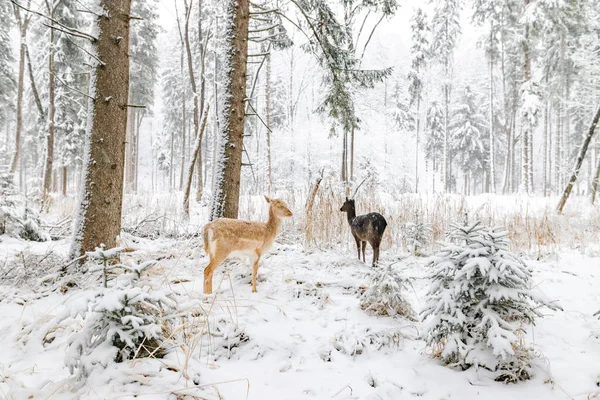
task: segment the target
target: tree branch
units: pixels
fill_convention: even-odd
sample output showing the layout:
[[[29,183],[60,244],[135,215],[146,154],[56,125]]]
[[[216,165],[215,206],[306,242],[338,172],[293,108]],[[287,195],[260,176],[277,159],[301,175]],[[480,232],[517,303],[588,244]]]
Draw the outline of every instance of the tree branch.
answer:
[[[97,38],[89,34],[70,27],[63,24],[57,21],[52,18],[47,16],[42,13],[32,10],[21,5],[14,0],[8,0],[14,5],[22,9],[31,13],[39,16],[46,19],[63,28],[68,31],[62,31],[67,34],[71,34],[71,35],[85,38],[93,42],[97,41]],[[46,26],[50,28],[60,30],[54,27],[44,24]]]

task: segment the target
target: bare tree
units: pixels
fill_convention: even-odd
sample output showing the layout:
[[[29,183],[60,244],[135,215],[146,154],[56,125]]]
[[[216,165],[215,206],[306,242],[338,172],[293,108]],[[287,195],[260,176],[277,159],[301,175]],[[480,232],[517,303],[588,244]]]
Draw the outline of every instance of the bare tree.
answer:
[[[202,139],[201,139],[204,132],[207,120],[210,104],[205,110],[201,128],[196,138],[196,142],[192,153],[192,157],[190,161],[184,194],[183,209],[184,207],[184,216],[189,219],[189,200],[193,176],[194,170],[194,166],[196,165],[199,154],[201,154],[200,150]]]
[[[55,77],[54,58],[55,60],[54,38],[55,34],[54,29],[54,15],[57,3],[52,4],[47,0],[46,1],[47,12],[51,19],[50,30],[50,41],[48,63],[48,129],[46,145],[46,154],[42,193],[42,202],[46,207],[48,204],[48,198],[51,188],[53,168],[54,152],[55,122]]]
[[[131,0],[99,0],[99,8],[104,10],[103,15],[97,15],[94,22],[96,27],[93,31],[100,35],[92,41],[92,53],[96,55],[98,60],[94,61],[91,72],[89,109],[91,114],[87,129],[87,139],[81,200],[78,211],[73,242],[71,250],[71,257],[76,258],[102,244],[109,248],[116,246],[116,239],[121,231],[121,224],[124,172],[124,159],[127,124],[129,77],[129,33]]]
[[[596,127],[600,119],[600,105],[593,119],[587,134],[580,149],[570,180],[565,188],[557,207],[558,214],[561,214],[568,198],[577,179],[580,170],[582,165],[590,143],[595,133]],[[595,190],[594,195],[595,197]]]
[[[31,12],[26,12],[16,5],[13,5],[16,20],[18,25],[20,42],[19,67],[17,93],[16,127],[15,144],[15,149],[11,163],[10,171],[13,175],[16,171],[20,155],[22,130],[23,128],[23,104],[25,63],[26,49],[26,37],[29,24],[31,20],[32,14]],[[31,0],[28,0],[27,4],[27,8],[29,8],[31,4]]]

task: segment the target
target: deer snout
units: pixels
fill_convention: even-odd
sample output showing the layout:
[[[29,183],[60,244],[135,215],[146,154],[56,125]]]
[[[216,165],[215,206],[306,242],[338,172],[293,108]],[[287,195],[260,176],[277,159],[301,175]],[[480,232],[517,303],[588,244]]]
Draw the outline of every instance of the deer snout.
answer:
[[[287,217],[292,217],[293,215],[293,213],[292,212],[288,210],[285,215]]]

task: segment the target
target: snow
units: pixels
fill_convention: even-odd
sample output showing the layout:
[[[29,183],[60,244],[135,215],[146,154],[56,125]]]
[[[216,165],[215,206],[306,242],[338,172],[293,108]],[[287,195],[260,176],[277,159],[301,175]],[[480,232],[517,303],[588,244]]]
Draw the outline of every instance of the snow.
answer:
[[[361,294],[370,285],[371,267],[355,259],[351,251],[306,251],[298,244],[290,244],[284,233],[269,254],[261,260],[257,293],[250,293],[251,268],[247,264],[233,263],[219,267],[215,274],[215,295],[202,296],[202,269],[208,262],[199,240],[137,239],[130,252],[122,254],[125,264],[139,265],[153,258],[159,262],[147,270],[144,284],[157,290],[170,290],[176,294],[179,313],[189,322],[178,326],[188,336],[176,334],[165,359],[138,359],[117,364],[106,361],[108,368],[94,370],[82,387],[71,378],[64,362],[69,337],[82,329],[78,318],[65,319],[58,326],[54,322],[101,285],[98,274],[92,288],[73,288],[63,294],[37,287],[0,285],[0,339],[4,345],[0,366],[0,393],[8,399],[43,398],[62,399],[133,398],[138,395],[145,399],[174,399],[173,393],[211,399],[345,399],[399,399],[403,398],[442,399],[588,399],[600,393],[597,382],[600,371],[600,321],[592,315],[600,308],[600,259],[569,251],[537,261],[527,261],[537,291],[549,299],[558,300],[565,311],[548,312],[526,334],[527,344],[534,346],[533,378],[529,381],[512,385],[493,382],[494,374],[481,368],[463,372],[446,367],[430,357],[430,351],[420,337],[425,328],[421,323],[404,319],[370,315],[360,309]],[[422,309],[428,287],[426,260],[389,250],[382,252],[381,265],[410,280],[413,286],[403,293],[417,313]],[[2,237],[1,258],[5,259],[28,246],[24,241]],[[44,254],[49,248],[66,255],[68,243],[62,242],[35,243],[26,250]]]

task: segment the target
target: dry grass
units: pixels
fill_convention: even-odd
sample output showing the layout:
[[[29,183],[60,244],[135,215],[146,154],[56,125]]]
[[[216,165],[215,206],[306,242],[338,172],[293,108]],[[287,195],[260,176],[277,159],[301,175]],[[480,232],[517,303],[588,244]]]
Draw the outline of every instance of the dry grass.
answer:
[[[451,224],[463,221],[466,213],[469,220],[480,219],[485,225],[505,227],[509,232],[513,250],[523,252],[539,258],[566,249],[576,249],[594,253],[600,250],[597,246],[600,236],[600,212],[591,206],[582,198],[574,198],[569,205],[569,212],[558,216],[554,210],[554,199],[510,196],[476,197],[466,198],[456,195],[443,195],[431,194],[427,195],[407,194],[395,197],[377,194],[376,188],[363,187],[356,197],[357,213],[378,212],[384,216],[388,223],[381,250],[394,249],[398,250],[403,246],[402,227],[407,221],[413,221],[417,214],[432,227],[431,247],[424,252],[433,251],[437,242],[445,240],[445,233]],[[334,248],[343,243],[352,242],[345,216],[339,209],[344,201],[345,193],[344,188],[331,177],[325,177],[315,197],[311,219],[297,224],[311,234],[307,241],[308,247]]]
[[[383,192],[381,187],[366,181],[356,196],[357,213],[379,212],[386,218],[388,225],[382,245],[382,250],[400,250],[402,246],[402,226],[409,221],[414,221],[416,214],[432,227],[430,247],[423,249],[425,254],[434,250],[436,243],[443,240],[450,224],[463,221],[467,213],[469,220],[480,219],[485,225],[502,226],[509,230],[513,250],[540,257],[566,249],[578,249],[595,255],[600,252],[600,211],[589,205],[587,199],[574,196],[567,205],[564,215],[557,215],[554,209],[557,199],[551,198],[520,196],[496,196],[482,195],[467,198],[454,194],[443,195],[435,193],[394,195]],[[293,219],[284,221],[285,232],[292,242],[304,241],[305,247],[327,249],[354,246],[344,213],[339,211],[344,201],[346,190],[335,175],[330,172],[325,174],[313,197],[314,181],[305,187],[289,185],[285,190],[273,195],[284,199],[295,213]],[[208,208],[194,204],[189,222],[182,217],[181,193],[160,193],[154,194],[126,195],[123,220],[124,230],[137,236],[156,237],[189,237],[195,235],[207,219]],[[268,206],[261,195],[243,195],[240,201],[240,219],[265,220]],[[75,209],[73,198],[56,197],[53,203],[52,216],[60,222],[72,215]],[[310,210],[307,216],[307,202]]]

